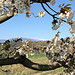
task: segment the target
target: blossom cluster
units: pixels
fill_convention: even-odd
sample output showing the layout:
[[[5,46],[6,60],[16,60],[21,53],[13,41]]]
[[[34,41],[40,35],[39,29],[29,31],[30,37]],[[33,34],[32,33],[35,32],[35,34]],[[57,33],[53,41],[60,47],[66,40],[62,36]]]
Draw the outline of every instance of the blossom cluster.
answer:
[[[59,40],[58,41],[59,35],[60,32],[58,32],[55,37],[54,37],[52,41],[50,41],[47,48],[45,52],[46,52],[46,55],[49,61],[50,60],[53,62],[64,61],[65,63],[65,65],[69,66],[69,68],[67,72],[72,71],[74,70],[75,66],[75,38],[70,38],[68,37],[64,39],[62,38]],[[23,43],[21,38],[16,38],[18,39],[14,39],[10,41],[10,40],[5,41],[2,45],[1,43],[0,52],[3,54],[1,55],[0,56],[1,58],[14,57],[15,59],[21,56],[21,55],[25,55],[23,56],[28,57],[27,51],[29,50],[28,46],[28,42],[30,41],[26,41]]]
[[[66,17],[68,22],[71,21],[74,16],[74,11],[70,10],[72,11],[67,12],[66,10],[65,13],[66,14],[60,13],[59,17],[61,18],[59,19],[65,19]]]
[[[74,16],[74,12],[71,8],[70,5],[72,4],[67,4],[66,6],[64,2],[62,5],[60,3],[59,7],[60,9],[61,7],[60,12],[59,12],[53,16],[56,18],[54,18],[52,23],[53,27],[52,28],[53,30],[57,30],[63,23],[64,22],[69,23],[67,24],[71,25],[73,31],[75,32],[75,21],[72,21],[72,20]],[[60,18],[55,17],[57,14],[59,17]]]
[[[13,11],[12,2],[12,0],[0,0],[0,13],[3,14],[7,15],[8,16],[12,15]]]
[[[24,43],[23,45],[22,38],[16,38],[18,39],[13,39],[10,41],[11,40],[7,40],[2,44],[0,46],[0,53],[2,50],[2,54],[0,55],[2,59],[3,58],[14,57],[15,59],[21,56],[22,55],[26,57],[28,57],[28,55],[26,51],[26,49],[29,47],[27,45],[28,41],[25,41],[25,45]]]
[[[72,25],[71,23],[71,27],[75,35],[75,20]]]
[[[26,10],[26,17],[30,17],[31,15],[30,9],[31,11],[30,7],[31,8],[30,0],[13,0],[15,1],[11,0],[0,0],[0,13],[3,14],[7,15],[8,16],[13,16],[11,15],[17,16],[19,12],[20,13],[21,13],[25,12],[23,11]],[[59,15],[61,19],[67,18],[68,22],[69,21],[73,18],[74,14],[74,12],[72,11],[68,12],[66,14],[60,13],[60,15]],[[45,12],[39,12],[38,15],[42,17],[45,15]],[[50,4],[53,5],[56,3],[56,0],[50,0]],[[60,27],[61,26],[55,26],[56,29]],[[63,22],[58,23],[61,25],[62,23]],[[54,28],[53,29],[54,31]]]
[[[65,13],[60,13],[59,15],[60,19],[59,20],[59,24],[57,20],[53,20],[52,25],[53,25],[52,29],[55,30],[57,30],[63,23],[63,19],[67,18],[67,22],[66,20],[67,23],[71,23],[73,16],[74,18],[74,11],[70,10],[72,11],[67,12],[66,10]],[[73,24],[69,24],[72,26],[72,29],[75,33],[75,29],[74,25],[75,27],[75,22],[72,23]],[[58,25],[55,24],[58,23]]]
[[[59,20],[59,24],[58,21],[54,19],[52,23],[53,27],[51,28],[54,30],[56,30],[63,24],[61,19]],[[58,22],[58,25],[55,24],[57,24]]]
[[[8,16],[13,16],[11,15],[17,16],[18,12],[21,13],[25,12],[23,11],[25,10],[29,12],[31,7],[30,2],[30,0],[14,0],[14,2],[13,4],[13,0],[0,0],[0,13],[3,14],[7,15]],[[28,17],[28,16],[27,15],[27,17]]]
[[[56,47],[52,41],[50,41],[46,50],[46,57],[47,57],[49,61],[53,62],[57,61],[56,62],[60,61],[64,61],[66,63],[64,64],[70,67],[66,69],[68,69],[68,72],[73,71],[74,71],[75,67],[75,38],[70,38],[68,37],[64,39],[62,37],[61,39],[57,41],[57,43]]]

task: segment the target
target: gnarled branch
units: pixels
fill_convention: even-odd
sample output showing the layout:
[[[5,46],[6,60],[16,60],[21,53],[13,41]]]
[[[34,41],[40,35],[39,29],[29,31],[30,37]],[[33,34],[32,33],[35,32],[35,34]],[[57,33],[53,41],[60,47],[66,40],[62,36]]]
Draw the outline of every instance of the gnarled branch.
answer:
[[[54,70],[55,69],[63,66],[66,67],[65,63],[63,62],[50,65],[47,65],[43,64],[45,65],[41,64],[35,63],[31,61],[27,58],[24,56],[22,56],[16,59],[12,58],[3,59],[0,59],[0,66],[7,65],[18,64],[22,64],[22,65],[31,69],[41,71]],[[60,64],[61,64],[61,65],[60,66]],[[62,64],[63,64],[63,65],[62,66]]]

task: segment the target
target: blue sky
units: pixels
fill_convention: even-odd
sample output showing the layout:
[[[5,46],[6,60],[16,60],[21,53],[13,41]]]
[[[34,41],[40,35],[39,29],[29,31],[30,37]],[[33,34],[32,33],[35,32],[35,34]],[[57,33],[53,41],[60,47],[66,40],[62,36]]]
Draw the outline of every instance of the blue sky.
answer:
[[[25,13],[21,14],[17,14],[19,15],[17,17],[13,17],[13,18],[1,24],[0,25],[0,39],[7,39],[20,37],[27,38],[34,38],[43,39],[47,39],[51,40],[58,31],[60,31],[61,32],[60,37],[61,39],[61,37],[65,38],[66,37],[71,36],[71,35],[68,30],[69,30],[70,26],[68,24],[64,23],[59,29],[55,31],[51,29],[52,25],[51,23],[53,19],[52,18],[51,16],[50,16],[46,13],[44,17],[44,18],[39,17],[37,18],[33,17],[33,14],[32,17],[29,18],[25,17]],[[72,8],[75,12],[75,4],[74,6],[75,0],[72,1],[72,2],[68,0],[56,0],[56,4],[53,6],[50,5],[52,8],[59,12],[60,9],[58,8],[59,4],[62,4],[63,2],[67,4],[67,3],[72,4]],[[31,7],[31,8],[35,15],[38,15],[38,11],[39,13],[42,9],[44,11],[41,6],[40,4],[34,3],[36,4],[32,4]],[[52,14],[53,12],[46,7]],[[73,19],[75,20],[75,16]]]

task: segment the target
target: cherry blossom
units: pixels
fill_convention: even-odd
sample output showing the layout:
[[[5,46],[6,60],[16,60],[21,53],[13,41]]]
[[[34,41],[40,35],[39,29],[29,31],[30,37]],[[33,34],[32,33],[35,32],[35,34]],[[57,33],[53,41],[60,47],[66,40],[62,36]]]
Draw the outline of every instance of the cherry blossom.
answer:
[[[45,16],[45,12],[41,11],[37,14],[41,17],[44,17]]]
[[[75,21],[71,26],[73,31],[74,31],[74,35],[75,33]]]
[[[71,21],[74,16],[74,11],[70,10],[72,11],[68,12],[66,16],[67,20],[67,21]]]
[[[56,3],[56,0],[50,0],[50,4],[53,5]]]
[[[61,20],[62,19],[65,19],[66,17],[66,15],[62,13],[61,12],[59,16]]]

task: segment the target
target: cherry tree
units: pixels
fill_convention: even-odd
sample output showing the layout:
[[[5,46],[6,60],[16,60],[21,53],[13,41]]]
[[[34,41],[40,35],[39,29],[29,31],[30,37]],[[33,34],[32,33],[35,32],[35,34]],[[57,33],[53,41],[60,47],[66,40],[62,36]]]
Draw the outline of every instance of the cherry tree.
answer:
[[[63,26],[63,22],[64,22],[70,25],[72,27],[69,30],[72,35],[73,35],[73,39],[75,39],[74,35],[75,33],[75,21],[72,20],[74,16],[74,12],[71,7],[71,4],[64,5],[66,4],[64,3],[61,5],[59,5],[60,11],[58,12],[51,8],[49,4],[46,2],[48,2],[53,6],[56,2],[56,0],[0,0],[0,24],[10,19],[15,16],[18,16],[18,13],[22,14],[22,12],[23,14],[25,9],[25,14],[27,18],[28,16],[28,18],[32,16],[33,15],[34,17],[39,17],[39,16],[43,18],[45,15],[45,13],[46,12],[51,16],[52,16],[53,21],[52,23],[53,27],[52,28],[53,30],[57,30],[62,24]],[[69,47],[70,47],[70,45],[73,50],[72,55],[70,52],[71,52],[70,49],[70,48],[69,48],[69,52],[66,51],[62,51],[61,49],[61,53],[59,50],[57,54],[55,51],[56,50],[60,47],[57,46],[57,47],[53,45],[51,47],[54,52],[52,51],[50,54],[53,53],[53,57],[52,55],[49,57],[52,57],[52,59],[55,63],[56,62],[58,63],[55,65],[51,64],[53,65],[43,65],[35,63],[34,63],[27,58],[26,59],[26,55],[22,53],[25,53],[21,51],[23,50],[20,50],[23,48],[17,47],[19,48],[17,52],[17,49],[16,52],[14,47],[14,54],[15,54],[13,57],[9,58],[8,57],[4,59],[5,58],[1,59],[0,60],[0,66],[6,65],[19,64],[17,63],[24,65],[24,66],[35,70],[44,71],[49,70],[53,70],[57,68],[62,67],[62,66],[69,69],[70,68],[74,70],[75,68],[75,57],[74,42],[73,45],[71,45],[71,44],[74,41],[75,41],[75,40],[69,42],[71,43],[70,44],[68,42],[64,43],[63,41],[63,44],[64,44],[68,43]],[[36,13],[31,11],[31,5],[34,3],[40,3],[42,7],[43,8],[45,12],[44,13],[43,11],[38,12],[38,15],[37,16],[33,13]],[[6,50],[8,50],[9,49],[10,52],[7,53],[12,53],[11,48],[10,41],[6,41],[8,42],[5,45]],[[56,14],[54,14],[50,13],[45,7],[44,4],[51,10]],[[18,58],[14,58],[16,57],[14,56],[18,54],[19,57]],[[63,46],[64,45],[61,45],[60,50],[61,48],[62,46],[62,49],[64,49]],[[20,43],[22,43],[21,41],[23,40],[19,39],[20,41]],[[65,47],[68,49],[66,45]],[[17,45],[16,43],[15,47]],[[73,0],[69,0],[71,1]],[[62,41],[64,40],[60,40]],[[6,48],[8,47],[8,49]],[[49,49],[48,52],[49,53]],[[66,54],[64,53],[66,52]],[[72,60],[71,58],[72,56]],[[57,56],[58,55],[60,56]],[[68,61],[69,60],[71,61]]]
[[[49,4],[46,3],[49,2],[50,2],[51,5],[54,5],[56,2],[56,0],[0,0],[0,11],[1,15],[0,16],[0,23],[2,23],[14,16],[17,16],[19,12],[20,13],[24,13],[24,9],[25,11],[26,17],[31,17],[32,13],[34,15],[34,17],[38,17],[41,16],[39,17],[44,17],[45,13],[46,12],[40,11],[38,14],[38,16],[36,16],[34,14],[31,10],[31,4],[36,3],[40,3],[43,9],[51,16],[52,16],[53,20],[52,25],[53,23],[53,25],[52,29],[55,30],[59,28],[63,23],[64,22],[69,23],[67,24],[71,25],[73,31],[75,32],[75,26],[74,28],[75,24],[75,20],[74,22],[72,19],[74,16],[74,11],[72,10],[70,5],[72,4],[67,4],[66,6],[64,2],[62,5],[59,5],[60,10],[61,11],[57,12],[53,9],[51,8]],[[54,12],[55,14],[54,15],[49,12],[45,7],[44,4],[48,6],[48,8]],[[55,17],[58,15],[59,15],[59,17]],[[67,19],[67,21],[63,20],[66,19]],[[69,0],[71,1],[73,0]]]

